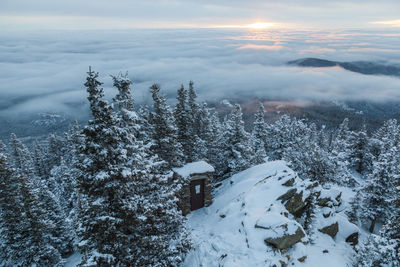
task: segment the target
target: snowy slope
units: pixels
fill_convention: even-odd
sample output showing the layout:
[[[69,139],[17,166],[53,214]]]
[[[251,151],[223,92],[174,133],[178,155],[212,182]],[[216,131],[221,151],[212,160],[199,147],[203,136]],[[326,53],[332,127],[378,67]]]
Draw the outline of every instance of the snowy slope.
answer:
[[[339,231],[333,240],[330,236],[313,230],[312,244],[309,243],[310,237],[306,236],[302,240],[287,251],[282,252],[265,244],[266,229],[255,228],[256,223],[267,222],[272,226],[285,220],[292,221],[295,228],[297,223],[291,215],[287,218],[281,214],[286,211],[283,204],[276,199],[288,191],[288,187],[281,185],[288,180],[294,177],[295,181],[294,187],[305,188],[306,184],[288,167],[284,161],[275,161],[256,166],[237,174],[226,180],[214,193],[214,202],[211,206],[195,211],[188,215],[188,228],[195,247],[188,255],[183,265],[188,267],[201,266],[274,266],[281,266],[280,260],[290,266],[340,267],[349,265],[352,255],[352,247],[345,242],[345,238],[351,233],[358,230],[356,226],[349,223],[343,211],[338,210],[332,219],[339,222]],[[315,227],[321,226],[326,221],[317,217],[315,223]],[[308,256],[303,263],[297,260],[303,256]]]

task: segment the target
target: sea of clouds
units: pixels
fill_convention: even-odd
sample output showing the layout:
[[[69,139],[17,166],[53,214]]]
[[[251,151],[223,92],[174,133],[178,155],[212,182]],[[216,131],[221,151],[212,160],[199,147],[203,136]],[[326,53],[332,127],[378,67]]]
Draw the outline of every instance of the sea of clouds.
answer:
[[[160,30],[149,29],[145,30],[91,31],[1,31],[0,37],[0,115],[31,114],[36,112],[53,111],[79,115],[87,108],[86,93],[83,85],[89,65],[100,74],[100,80],[104,82],[104,87],[107,98],[111,99],[115,93],[109,76],[128,71],[133,83],[135,102],[150,102],[148,88],[153,83],[159,83],[167,97],[173,100],[175,92],[181,84],[188,84],[189,80],[193,80],[201,100],[214,101],[220,99],[247,96],[264,98],[320,100],[325,101],[368,100],[375,101],[400,100],[400,79],[393,77],[366,75],[349,72],[338,67],[330,68],[303,68],[286,65],[287,61],[308,57],[315,57],[338,61],[377,61],[387,64],[400,64],[400,33],[393,31],[373,30],[309,31],[276,29],[262,30],[238,29],[168,29]]]

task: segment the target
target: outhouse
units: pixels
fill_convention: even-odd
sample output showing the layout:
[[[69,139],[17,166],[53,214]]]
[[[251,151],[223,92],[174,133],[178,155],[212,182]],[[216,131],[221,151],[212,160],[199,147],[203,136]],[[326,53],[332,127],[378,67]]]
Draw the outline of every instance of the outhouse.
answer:
[[[214,173],[214,168],[205,161],[199,161],[197,162],[189,163],[180,168],[173,168],[175,178],[181,180],[182,187],[179,194],[179,207],[182,211],[183,215],[187,215],[190,211],[199,209],[205,206],[208,206],[212,204],[212,181]]]

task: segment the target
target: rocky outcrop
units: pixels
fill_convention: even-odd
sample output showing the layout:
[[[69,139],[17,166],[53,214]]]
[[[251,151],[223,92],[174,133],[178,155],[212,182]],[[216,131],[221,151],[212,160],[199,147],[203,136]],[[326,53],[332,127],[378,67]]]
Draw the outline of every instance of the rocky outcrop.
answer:
[[[320,229],[318,229],[319,231],[332,237],[333,238],[335,237],[339,230],[339,226],[338,222],[336,222],[332,224],[324,227]]]
[[[304,212],[307,206],[307,202],[303,199],[303,191],[297,192],[297,189],[294,188],[289,190],[284,194],[280,196],[277,200],[281,200],[281,201],[289,212],[296,217],[301,217],[301,216]]]
[[[345,240],[346,242],[351,244],[351,245],[355,246],[359,243],[358,242],[359,233],[357,232],[354,233],[348,236]]]
[[[318,196],[316,204],[321,207],[330,207],[328,208],[336,207],[341,205],[341,192],[336,190],[321,190],[321,191]]]
[[[302,238],[305,237],[305,233],[301,227],[298,227],[294,234],[287,234],[280,237],[272,238],[266,238],[264,242],[275,247],[281,250],[283,250],[287,249],[291,247],[295,244],[301,241]],[[287,227],[287,225],[284,225],[280,227]]]
[[[283,203],[291,198],[296,194],[297,190],[298,189],[295,188],[288,190],[286,193],[277,198],[277,200],[281,200],[282,204]]]

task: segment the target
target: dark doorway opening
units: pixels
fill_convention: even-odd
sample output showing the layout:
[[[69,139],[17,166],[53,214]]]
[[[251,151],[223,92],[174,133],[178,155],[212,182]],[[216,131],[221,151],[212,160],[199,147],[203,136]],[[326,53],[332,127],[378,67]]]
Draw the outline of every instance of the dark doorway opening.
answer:
[[[191,203],[191,210],[196,210],[201,208],[204,207],[204,179],[200,179],[202,180],[195,180],[191,181],[190,185]]]

